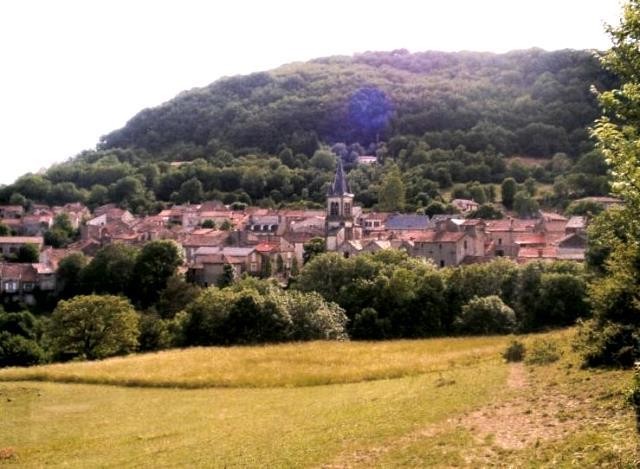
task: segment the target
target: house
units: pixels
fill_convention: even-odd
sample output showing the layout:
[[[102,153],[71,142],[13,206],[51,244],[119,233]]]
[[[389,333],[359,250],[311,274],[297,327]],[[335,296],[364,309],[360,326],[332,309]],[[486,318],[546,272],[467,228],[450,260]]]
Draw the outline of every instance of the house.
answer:
[[[225,245],[230,235],[229,232],[224,231],[208,230],[208,232],[203,234],[190,234],[180,242],[184,250],[185,260],[189,263],[194,261],[197,250],[204,247],[213,247],[218,248]]]
[[[39,252],[42,248],[44,243],[43,237],[39,236],[30,237],[26,236],[16,236],[14,237],[0,237],[0,254],[6,257],[16,255],[21,247],[28,245],[35,245]]]
[[[202,247],[196,250],[193,261],[188,265],[187,278],[196,283],[203,286],[215,285],[218,281],[223,273],[225,264],[231,265],[237,277],[243,273],[247,272],[252,275],[259,275],[261,267],[261,257],[254,248],[225,247],[221,248],[217,247]]]
[[[536,220],[507,218],[502,220],[487,220],[485,230],[487,237],[493,244],[493,254],[498,257],[505,256],[515,258],[517,257],[520,246],[516,243],[516,239],[523,234],[533,234],[539,222]]]
[[[478,209],[479,205],[478,203],[472,200],[466,199],[452,199],[451,203],[456,209],[463,213],[468,213],[474,211]]]
[[[357,160],[357,164],[372,165],[377,163],[377,157],[372,155],[362,155],[357,157],[356,162]]]
[[[431,226],[429,216],[425,215],[409,214],[393,214],[386,219],[385,226],[386,230],[397,232],[407,231],[428,230]]]
[[[471,242],[468,235],[463,232],[455,232],[435,230],[427,230],[429,231],[411,232],[404,233],[402,237],[408,252],[413,257],[419,257],[432,260],[440,267],[460,265],[468,254],[469,255]]]
[[[19,219],[24,215],[25,211],[23,206],[19,205],[0,205],[0,218],[7,219]]]

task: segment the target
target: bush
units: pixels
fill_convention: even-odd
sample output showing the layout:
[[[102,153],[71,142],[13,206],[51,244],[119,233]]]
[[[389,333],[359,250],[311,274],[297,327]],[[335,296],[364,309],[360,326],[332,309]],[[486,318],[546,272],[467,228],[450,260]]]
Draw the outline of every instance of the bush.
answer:
[[[556,341],[545,339],[541,339],[533,342],[529,349],[525,362],[526,364],[535,365],[542,365],[552,363],[560,359],[562,355],[562,353]]]
[[[35,341],[19,335],[13,335],[5,331],[0,333],[0,367],[17,366],[29,366],[38,364],[45,361],[45,354],[41,347]]]
[[[573,345],[575,350],[581,353],[585,365],[590,367],[603,366],[617,366],[629,369],[640,356],[640,338],[637,330],[634,326],[618,324],[611,322],[600,323],[594,320],[579,323],[578,331]]]
[[[520,362],[524,360],[526,350],[525,345],[521,342],[513,339],[502,355],[504,359],[508,362]]]
[[[514,311],[508,306],[496,295],[482,297],[475,297],[462,307],[462,312],[454,321],[454,327],[457,332],[464,334],[478,335],[487,334],[506,334],[512,332],[516,326],[516,317]]]

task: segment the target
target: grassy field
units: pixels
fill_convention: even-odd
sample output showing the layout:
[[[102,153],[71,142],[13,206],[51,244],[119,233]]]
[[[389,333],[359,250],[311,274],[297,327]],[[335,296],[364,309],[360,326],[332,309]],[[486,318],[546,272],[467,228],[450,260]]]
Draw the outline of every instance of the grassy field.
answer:
[[[566,352],[560,361],[544,366],[506,364],[498,357],[506,338],[426,340],[379,343],[316,343],[262,347],[174,351],[87,364],[42,367],[36,370],[2,370],[0,387],[0,464],[28,467],[52,466],[79,467],[453,467],[636,467],[636,438],[632,408],[624,404],[624,392],[629,383],[629,372],[580,370],[567,344],[570,331],[553,335]],[[113,373],[110,385],[57,382],[52,380],[100,382]],[[184,389],[179,387],[198,387],[217,382],[226,387]],[[135,379],[150,387],[134,387]],[[37,377],[38,381],[15,381]]]

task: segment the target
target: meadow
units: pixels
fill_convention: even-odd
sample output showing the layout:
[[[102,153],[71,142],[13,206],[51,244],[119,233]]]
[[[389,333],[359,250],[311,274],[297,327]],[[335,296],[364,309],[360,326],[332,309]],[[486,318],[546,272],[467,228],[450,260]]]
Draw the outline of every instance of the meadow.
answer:
[[[637,465],[635,422],[632,409],[624,400],[631,373],[611,370],[582,370],[569,345],[572,330],[544,336],[524,337],[527,346],[542,337],[557,342],[563,354],[560,360],[546,365],[506,364],[500,356],[510,338],[501,337],[360,343],[356,342],[292,344],[257,347],[204,348],[172,351],[85,363],[0,370],[0,465],[27,467],[55,466],[78,467],[477,467],[633,467]]]

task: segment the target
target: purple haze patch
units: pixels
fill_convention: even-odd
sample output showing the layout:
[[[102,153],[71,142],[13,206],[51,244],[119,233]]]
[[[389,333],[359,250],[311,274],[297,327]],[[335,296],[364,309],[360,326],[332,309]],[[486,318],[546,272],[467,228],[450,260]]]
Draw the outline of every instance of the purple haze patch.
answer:
[[[361,138],[365,139],[366,143],[378,140],[379,133],[386,128],[392,113],[392,105],[385,93],[374,87],[363,87],[354,93],[351,97],[349,104],[349,116],[353,130]]]

